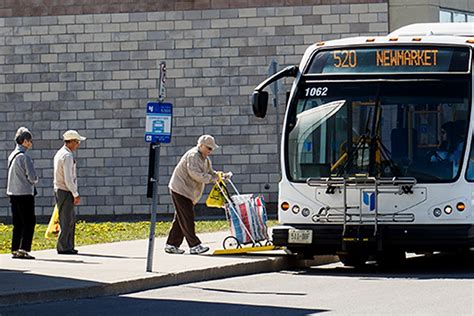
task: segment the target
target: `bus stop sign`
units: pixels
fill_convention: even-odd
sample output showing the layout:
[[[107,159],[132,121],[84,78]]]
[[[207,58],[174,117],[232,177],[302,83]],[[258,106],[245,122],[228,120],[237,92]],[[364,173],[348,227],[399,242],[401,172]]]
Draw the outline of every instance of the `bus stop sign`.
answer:
[[[172,113],[172,103],[151,102],[147,102],[146,118],[146,122],[145,141],[153,143],[170,143],[171,139]]]

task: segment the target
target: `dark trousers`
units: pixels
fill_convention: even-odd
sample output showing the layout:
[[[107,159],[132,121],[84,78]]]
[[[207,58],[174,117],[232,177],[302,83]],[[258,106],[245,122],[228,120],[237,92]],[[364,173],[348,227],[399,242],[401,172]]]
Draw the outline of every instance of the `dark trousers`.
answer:
[[[12,243],[11,248],[12,252],[21,249],[30,252],[34,233],[35,223],[36,225],[34,195],[16,195],[10,196],[10,200],[12,213],[13,226]]]
[[[195,219],[194,206],[191,200],[181,195],[171,191],[171,195],[175,211],[174,217],[171,229],[167,240],[167,244],[172,245],[178,247],[182,244],[184,238],[185,238],[190,248],[201,244],[200,239],[196,236],[195,229]]]
[[[60,230],[57,243],[57,252],[69,251],[73,250],[75,245],[75,229],[76,219],[74,209],[73,196],[71,192],[58,189],[55,193],[56,203],[58,207]]]

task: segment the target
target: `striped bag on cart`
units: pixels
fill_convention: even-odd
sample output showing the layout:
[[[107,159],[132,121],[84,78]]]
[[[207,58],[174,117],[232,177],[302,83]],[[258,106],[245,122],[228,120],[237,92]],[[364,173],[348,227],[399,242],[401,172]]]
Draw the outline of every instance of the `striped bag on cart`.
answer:
[[[251,243],[252,240],[257,241],[268,239],[267,226],[267,219],[264,198],[260,195],[245,194],[247,195],[237,195],[232,197],[234,205],[228,205],[228,212],[231,229],[231,232],[238,241],[243,244]]]

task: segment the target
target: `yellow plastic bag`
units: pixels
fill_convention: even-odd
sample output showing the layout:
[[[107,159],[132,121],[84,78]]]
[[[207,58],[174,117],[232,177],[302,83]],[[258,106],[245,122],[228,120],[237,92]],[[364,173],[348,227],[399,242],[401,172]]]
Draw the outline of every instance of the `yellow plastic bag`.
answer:
[[[224,181],[223,180],[219,180],[213,187],[209,194],[208,198],[206,200],[206,204],[208,207],[215,208],[224,208],[225,206],[226,200],[221,190],[222,189],[225,193],[228,197],[228,194],[226,186]],[[219,185],[220,187],[221,189],[219,189]]]
[[[45,238],[49,239],[52,238],[57,238],[60,229],[59,222],[59,217],[58,208],[56,204],[53,211],[53,212],[46,231],[45,234]]]

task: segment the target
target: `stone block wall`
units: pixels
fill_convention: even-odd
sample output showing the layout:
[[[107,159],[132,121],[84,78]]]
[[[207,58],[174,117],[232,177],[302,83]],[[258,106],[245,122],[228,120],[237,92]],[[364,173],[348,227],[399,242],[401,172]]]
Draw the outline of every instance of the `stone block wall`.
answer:
[[[159,195],[160,213],[172,212],[167,186],[170,175],[179,158],[204,133],[212,134],[222,147],[213,154],[215,169],[233,170],[235,182],[243,192],[261,192],[269,202],[276,202],[279,174],[275,108],[270,108],[265,120],[253,118],[249,99],[253,88],[266,77],[269,63],[275,58],[281,67],[297,63],[308,46],[318,41],[350,36],[387,34],[388,29],[386,1],[346,1],[348,4],[279,6],[180,10],[116,13],[7,17],[0,20],[0,216],[9,215],[9,203],[5,196],[6,176],[6,159],[14,146],[13,139],[16,129],[23,125],[31,129],[34,137],[34,148],[30,151],[41,178],[38,188],[37,214],[50,215],[53,203],[52,180],[52,157],[62,144],[61,135],[66,129],[75,129],[88,137],[77,153],[79,192],[83,198],[78,210],[81,215],[149,213],[150,201],[145,197],[148,163],[148,146],[144,141],[145,106],[147,101],[156,99],[160,61],[167,62],[167,101],[174,103],[173,142],[162,146]],[[285,85],[280,100],[285,100]],[[278,110],[284,114],[283,101]]]
[[[40,16],[86,14],[113,13],[150,12],[159,11],[200,10],[221,9],[266,7],[314,5],[368,4],[369,3],[387,3],[387,0],[0,0],[0,16],[4,17],[15,16]]]

